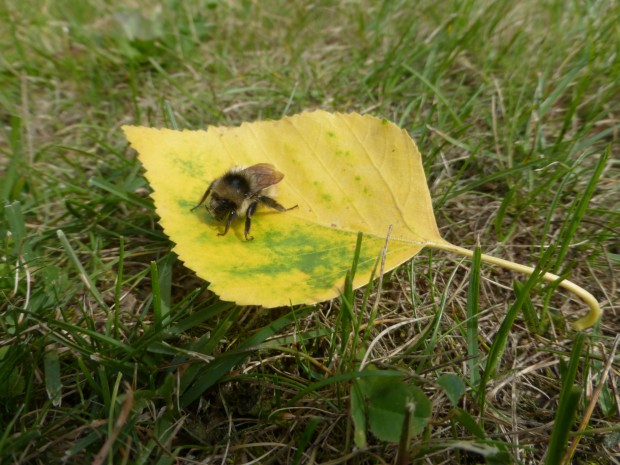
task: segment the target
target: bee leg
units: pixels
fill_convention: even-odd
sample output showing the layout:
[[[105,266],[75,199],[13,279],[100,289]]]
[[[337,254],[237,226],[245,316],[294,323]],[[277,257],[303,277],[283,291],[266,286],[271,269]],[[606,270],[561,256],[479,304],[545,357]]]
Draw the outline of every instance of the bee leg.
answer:
[[[213,182],[212,182],[207,189],[201,199],[199,203],[190,210],[190,212],[194,211],[197,208],[204,203],[211,191],[212,190]]]
[[[232,222],[236,216],[236,212],[233,210],[232,210],[229,215],[226,223],[224,232],[222,233],[218,233],[218,236],[225,236],[229,230],[230,226],[231,226]]]
[[[259,202],[255,201],[248,206],[246,213],[245,228],[244,232],[246,241],[253,240],[253,236],[249,236],[249,234],[251,227],[251,217],[254,213],[257,207],[258,203]]]
[[[270,197],[266,196],[258,196],[257,199],[259,201],[271,208],[272,208],[281,212],[285,212],[293,209],[298,207],[298,205],[292,206],[294,207],[287,208],[278,203],[277,201]]]

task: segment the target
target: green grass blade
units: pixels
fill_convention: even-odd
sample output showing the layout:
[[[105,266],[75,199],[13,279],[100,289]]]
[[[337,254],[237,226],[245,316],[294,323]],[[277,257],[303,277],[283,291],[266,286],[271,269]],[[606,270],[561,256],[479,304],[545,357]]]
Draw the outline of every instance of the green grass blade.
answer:
[[[541,334],[542,330],[541,320],[536,313],[534,306],[531,299],[528,294],[525,300],[522,307],[523,314],[524,320],[529,330],[533,334]],[[523,292],[523,287],[522,283],[516,281],[512,284],[516,295],[518,295]]]
[[[540,118],[544,117],[556,102],[565,92],[573,82],[577,75],[587,63],[586,59],[578,63],[556,83],[554,89],[540,105],[538,110]]]
[[[98,188],[113,195],[115,197],[139,207],[150,209],[153,209],[153,204],[151,200],[142,198],[132,193],[128,192],[120,187],[109,182],[104,179],[96,177],[94,177],[89,180],[89,186]]]
[[[61,229],[57,230],[57,235],[70,260],[78,270],[80,278],[85,285],[87,289],[102,309],[108,313],[111,311],[108,306],[104,301],[94,282],[84,268],[79,259],[74,249]]]
[[[466,331],[468,354],[468,359],[467,363],[468,367],[470,385],[476,390],[480,380],[480,368],[479,366],[480,358],[478,346],[478,323],[479,303],[480,281],[481,253],[480,248],[476,247],[474,251],[470,273],[467,301],[467,333]]]
[[[470,192],[481,186],[506,178],[509,178],[515,175],[520,175],[522,176],[530,170],[530,168],[535,168],[548,163],[548,161],[543,159],[534,160],[520,164],[516,166],[502,170],[498,170],[491,174],[486,176],[479,176],[464,187],[451,192],[449,198],[454,198],[466,193]]]
[[[322,421],[321,418],[312,418],[307,424],[299,441],[297,444],[295,453],[292,459],[292,464],[297,465],[301,462],[303,454],[305,450],[310,442],[319,423]]]
[[[164,103],[164,114],[167,122],[167,126],[172,129],[176,130],[180,129],[176,119],[172,105],[171,105],[169,100],[165,99],[163,103]]]
[[[4,430],[0,439],[0,457],[3,457],[3,452],[7,445],[9,436],[13,430],[14,426],[20,417],[22,412],[25,408],[25,404],[21,404],[11,419],[5,425]]]
[[[22,189],[24,180],[20,173],[24,161],[24,157],[22,139],[22,119],[16,116],[10,116],[10,132],[8,138],[12,156],[10,158],[5,172],[3,181],[0,185],[0,201],[4,202],[15,199],[17,195]]]
[[[153,261],[150,263],[152,290],[153,315],[154,323],[154,329],[159,332],[163,326],[162,319],[163,321],[162,310],[162,302],[160,290],[160,283],[159,274],[157,266],[157,262]]]
[[[560,406],[558,406],[557,414],[554,420],[554,426],[548,448],[545,463],[547,465],[553,465],[560,464],[568,443],[569,436],[579,404],[579,400],[581,396],[581,390],[579,386],[570,386],[565,393],[565,402]]]
[[[440,90],[437,86],[432,83],[426,78],[410,67],[405,64],[401,64],[405,69],[415,76],[426,86],[430,89],[437,98],[440,101],[446,106],[447,110],[450,114],[459,127],[463,125],[463,124],[458,115],[454,112],[453,107],[450,103],[447,98]]]
[[[45,385],[48,396],[52,403],[56,407],[60,407],[62,400],[62,390],[61,371],[58,350],[53,348],[46,352],[44,360]]]
[[[479,408],[483,413],[486,403],[485,392],[487,384],[495,373],[504,352],[512,326],[518,314],[528,297],[530,291],[538,281],[540,276],[540,270],[536,269],[523,286],[514,303],[511,305],[498,330],[488,355],[484,371],[480,381],[478,393]]]
[[[354,306],[355,298],[355,291],[352,284],[356,273],[363,240],[363,234],[358,231],[352,264],[346,275],[343,290],[340,296],[341,308],[338,314],[338,319],[336,322],[336,330],[333,334],[332,341],[334,341],[338,334],[340,335],[339,356],[344,359],[346,357],[345,353],[349,350],[349,339],[351,334],[357,334],[356,329],[361,325],[357,318]],[[351,344],[353,353],[357,346],[357,341],[355,337]]]
[[[552,465],[559,464],[566,449],[570,432],[579,404],[579,400],[581,396],[581,388],[574,384],[579,365],[585,338],[584,333],[577,333],[573,346],[568,366],[563,375],[562,384],[562,388],[550,440],[545,465]]]
[[[236,349],[220,356],[204,368],[201,375],[183,393],[180,400],[180,406],[185,407],[197,399],[202,393],[215,384],[228,372],[236,365],[246,358],[249,352],[255,348],[267,338],[274,335],[282,328],[292,323],[313,311],[313,307],[306,307],[290,313],[276,320],[269,325],[258,331],[252,336],[239,345]]]
[[[554,269],[556,271],[565,260],[569,248],[576,233],[577,229],[581,222],[587,210],[588,206],[597,187],[601,175],[606,166],[612,148],[608,146],[604,153],[600,156],[598,160],[591,176],[584,190],[580,195],[576,197],[572,215],[567,219],[567,223],[564,229],[563,229]]]
[[[7,223],[12,236],[13,248],[13,253],[15,257],[22,257],[27,264],[31,262],[34,257],[30,243],[27,239],[27,234],[25,221],[20,202],[16,201],[4,206],[4,213],[6,217]]]
[[[440,301],[432,323],[428,333],[429,337],[424,339],[425,348],[423,352],[424,360],[432,360],[432,355],[435,351],[440,339],[441,335],[440,331],[441,327],[442,318],[445,311],[448,299],[448,294],[449,290],[458,270],[456,266],[448,279],[443,293],[442,293]],[[428,368],[428,362],[418,364],[417,371],[420,372]]]
[[[114,338],[119,340],[120,325],[119,314],[121,310],[120,303],[122,295],[123,283],[123,272],[125,256],[125,241],[123,236],[120,236],[119,241],[119,253],[116,276],[116,282],[114,300]],[[110,334],[109,329],[108,330],[108,334]]]
[[[187,317],[175,323],[168,328],[168,332],[173,335],[180,334],[198,326],[202,323],[223,313],[230,311],[235,307],[235,303],[220,301],[218,301],[203,309],[198,310]]]

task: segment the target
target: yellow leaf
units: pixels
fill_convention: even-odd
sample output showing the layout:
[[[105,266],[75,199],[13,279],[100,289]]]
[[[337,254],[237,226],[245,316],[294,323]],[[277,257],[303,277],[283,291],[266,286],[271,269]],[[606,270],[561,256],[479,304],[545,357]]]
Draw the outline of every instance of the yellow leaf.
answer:
[[[184,264],[210,283],[210,289],[224,299],[243,305],[277,306],[315,303],[336,297],[342,289],[345,275],[353,260],[358,230],[364,234],[354,288],[367,284],[376,261],[384,246],[388,228],[392,228],[386,255],[385,271],[395,268],[428,246],[469,254],[443,240],[439,235],[419,151],[410,136],[391,122],[370,116],[314,111],[278,120],[246,123],[238,127],[209,127],[207,131],[180,131],[127,126],[123,127],[128,140],[138,153],[152,188],[156,209],[165,232],[176,245],[174,249]],[[284,213],[263,207],[252,218],[252,241],[245,241],[242,220],[234,221],[227,236],[217,236],[225,228],[202,207],[191,212],[211,182],[234,166],[248,166],[268,162],[285,175],[277,187],[277,201],[285,207],[299,206]]]

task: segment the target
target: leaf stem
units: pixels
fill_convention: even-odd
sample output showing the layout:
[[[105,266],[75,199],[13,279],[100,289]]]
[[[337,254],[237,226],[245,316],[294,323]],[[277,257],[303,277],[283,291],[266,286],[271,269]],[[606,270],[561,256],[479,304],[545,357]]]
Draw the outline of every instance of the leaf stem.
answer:
[[[602,313],[599,303],[592,294],[569,280],[564,279],[559,282],[559,285],[578,296],[589,306],[590,310],[588,314],[573,323],[573,327],[577,330],[583,330],[595,324],[599,319]],[[497,265],[504,268],[530,275],[534,272],[534,268],[485,254],[481,254],[481,260],[488,263]],[[473,251],[454,245],[448,242],[427,242],[426,246],[431,248],[444,250],[469,257],[473,257]],[[556,282],[562,278],[552,273],[546,273],[542,275],[543,279],[550,282]]]

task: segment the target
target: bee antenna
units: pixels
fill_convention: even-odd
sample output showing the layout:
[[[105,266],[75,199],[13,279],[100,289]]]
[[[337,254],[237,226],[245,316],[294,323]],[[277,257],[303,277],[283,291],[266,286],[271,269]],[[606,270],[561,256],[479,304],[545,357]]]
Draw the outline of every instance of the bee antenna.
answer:
[[[194,207],[189,211],[192,212],[204,203],[212,189],[213,183],[211,183],[211,184],[207,189],[201,199],[199,203]]]

